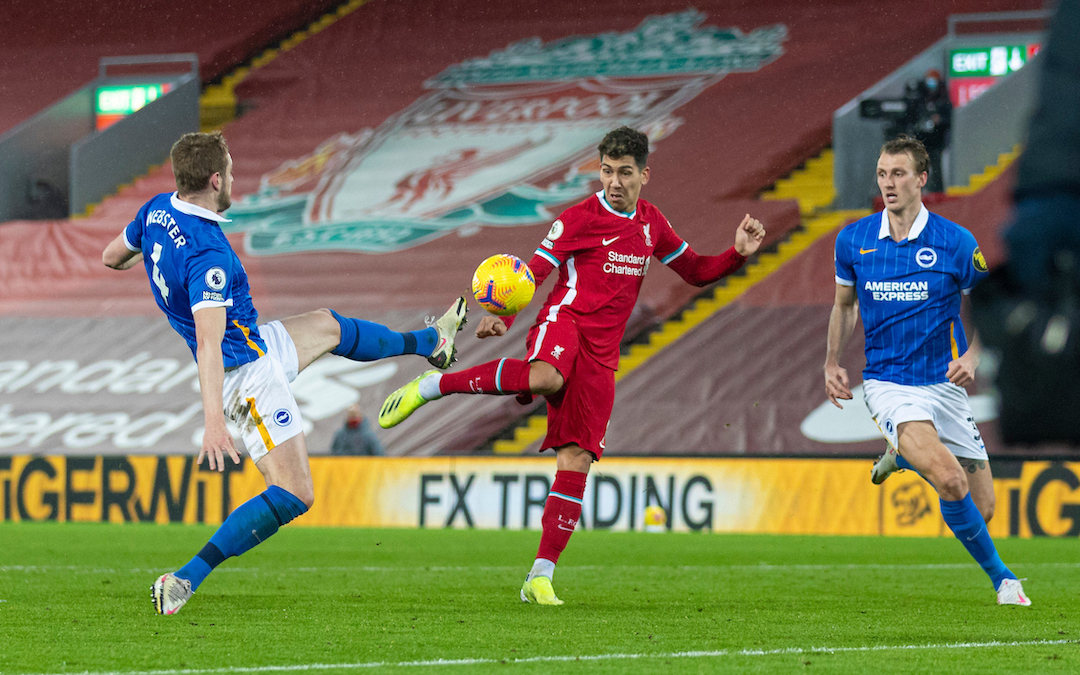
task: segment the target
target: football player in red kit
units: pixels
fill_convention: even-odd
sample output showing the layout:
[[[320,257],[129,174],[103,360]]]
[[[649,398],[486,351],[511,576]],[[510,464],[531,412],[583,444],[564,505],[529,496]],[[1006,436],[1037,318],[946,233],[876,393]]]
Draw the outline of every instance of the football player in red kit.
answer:
[[[387,397],[378,419],[384,429],[400,423],[423,404],[449,394],[515,395],[527,403],[534,394],[546,396],[548,407],[547,434],[541,448],[555,450],[557,471],[542,517],[543,531],[536,559],[521,590],[521,600],[546,605],[562,605],[550,585],[556,563],[580,517],[586,480],[591,463],[600,459],[604,451],[604,437],[614,401],[614,377],[619,361],[619,345],[653,255],[688,282],[702,287],[738,270],[763,241],[766,232],[760,222],[747,215],[737,229],[734,246],[718,256],[699,256],[674,231],[659,209],[638,196],[649,179],[647,135],[625,126],[608,133],[599,146],[601,191],[561,213],[529,263],[538,287],[556,269],[559,277],[528,335],[526,360],[503,358],[454,373],[427,372]],[[513,320],[486,315],[475,332],[479,338],[503,335]]]

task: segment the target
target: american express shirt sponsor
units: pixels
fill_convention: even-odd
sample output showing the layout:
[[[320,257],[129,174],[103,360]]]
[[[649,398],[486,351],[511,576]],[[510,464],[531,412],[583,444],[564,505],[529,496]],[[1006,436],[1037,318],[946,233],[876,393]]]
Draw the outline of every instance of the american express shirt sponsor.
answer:
[[[923,385],[947,382],[946,374],[949,362],[966,352],[968,345],[960,317],[961,293],[965,294],[987,274],[987,266],[974,237],[968,230],[928,210],[923,206],[907,237],[898,243],[891,238],[887,211],[866,217],[845,227],[837,237],[835,248],[835,279],[838,284],[855,287],[866,337],[864,379],[874,379],[909,385]]]

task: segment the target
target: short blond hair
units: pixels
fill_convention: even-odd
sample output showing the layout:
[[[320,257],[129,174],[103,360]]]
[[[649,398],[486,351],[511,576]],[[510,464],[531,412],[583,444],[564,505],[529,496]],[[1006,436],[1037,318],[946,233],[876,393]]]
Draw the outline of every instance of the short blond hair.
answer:
[[[896,155],[906,153],[912,158],[917,174],[928,172],[930,163],[928,153],[923,143],[916,138],[906,135],[901,135],[883,144],[879,155],[884,154]]]

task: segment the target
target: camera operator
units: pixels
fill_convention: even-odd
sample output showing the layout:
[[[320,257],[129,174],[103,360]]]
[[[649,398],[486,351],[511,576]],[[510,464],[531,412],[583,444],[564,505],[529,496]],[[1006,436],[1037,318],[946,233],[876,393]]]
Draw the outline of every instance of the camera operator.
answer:
[[[884,137],[890,139],[905,135],[920,140],[929,154],[930,166],[926,188],[930,192],[943,192],[945,187],[942,165],[942,155],[948,143],[948,134],[951,124],[952,106],[938,70],[930,69],[923,80],[906,84],[902,99],[864,99],[861,103],[861,115],[865,118],[885,120]]]
[[[942,155],[948,143],[948,134],[951,124],[952,106],[939,70],[931,69],[926,72],[924,79],[913,87],[909,87],[909,93],[905,98],[909,98],[906,133],[922,141],[930,157],[930,169],[927,186],[928,192],[943,192],[945,187],[942,166]]]

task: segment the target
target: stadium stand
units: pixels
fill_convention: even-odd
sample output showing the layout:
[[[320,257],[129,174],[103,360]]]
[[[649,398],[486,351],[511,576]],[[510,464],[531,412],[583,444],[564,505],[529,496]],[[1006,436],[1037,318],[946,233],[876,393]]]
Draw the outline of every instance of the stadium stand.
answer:
[[[727,75],[681,106],[650,161],[654,176],[644,196],[664,210],[677,230],[703,254],[727,248],[737,222],[748,210],[767,224],[773,245],[800,226],[799,204],[793,199],[755,201],[758,192],[813,156],[829,142],[831,111],[935,40],[948,12],[1034,7],[1036,2],[967,1],[898,15],[868,0],[814,4],[787,2],[733,8],[719,1],[697,3],[706,25],[751,30],[777,24],[787,26],[782,56],[753,72]],[[579,3],[530,0],[514,4],[423,1],[410,3],[372,2],[248,74],[236,90],[248,112],[225,128],[236,163],[235,197],[259,193],[262,178],[306,156],[319,167],[318,147],[340,134],[362,136],[431,94],[423,83],[451,66],[535,37],[547,42],[579,35],[635,31],[645,14],[602,16]],[[614,454],[677,454],[839,452],[838,448],[814,446],[798,433],[800,409],[818,400],[825,319],[816,294],[832,292],[830,265],[818,259],[832,249],[827,237],[675,343],[644,363],[622,381],[609,446]],[[79,345],[79,363],[141,351],[184,361],[184,348],[169,338],[140,274],[117,274],[100,267],[100,251],[151,194],[173,190],[169,167],[162,167],[101,203],[87,219],[9,224],[0,227],[0,320],[8,334],[21,332],[19,359],[45,361],[71,334],[52,335],[59,321],[77,324],[97,341]],[[229,235],[250,275],[257,306],[267,320],[323,305],[405,329],[442,310],[454,293],[463,292],[476,262],[501,250],[527,257],[549,228],[547,218],[518,227],[471,227],[406,250],[375,255],[335,252],[256,255],[252,232],[237,231]],[[508,399],[458,396],[422,409],[406,424],[382,434],[389,454],[471,453],[527,411]],[[333,361],[313,376],[326,391],[361,392],[368,407],[412,376],[422,365],[400,359],[384,367],[341,373]],[[656,264],[643,289],[636,328],[673,316],[699,292]],[[532,308],[503,340],[462,341],[462,363],[467,366],[501,355],[520,355]],[[151,451],[195,453],[190,438],[199,422],[189,419]],[[324,451],[349,399],[338,410],[317,422],[308,442],[313,454]],[[199,399],[184,387],[173,390],[168,409],[180,409]],[[133,418],[160,403],[116,399]],[[685,11],[685,5],[667,0],[649,4],[655,15]],[[86,412],[112,410],[112,402],[80,402]],[[771,294],[796,293],[796,301],[764,301]],[[869,444],[840,450],[868,454]],[[116,335],[139,336],[125,347]],[[87,451],[113,452],[106,442]],[[983,192],[956,202],[983,201]],[[997,218],[987,217],[985,240]],[[700,383],[684,387],[680,376]],[[206,79],[225,71],[203,71]]]
[[[258,3],[222,3],[200,0],[180,4],[160,0],[95,3],[65,3],[61,12],[54,4],[22,0],[12,0],[4,6],[5,16],[0,28],[0,135],[96,77],[100,57],[189,52],[198,53],[203,82],[215,81],[265,47],[285,37],[340,4],[342,0],[274,0]]]

